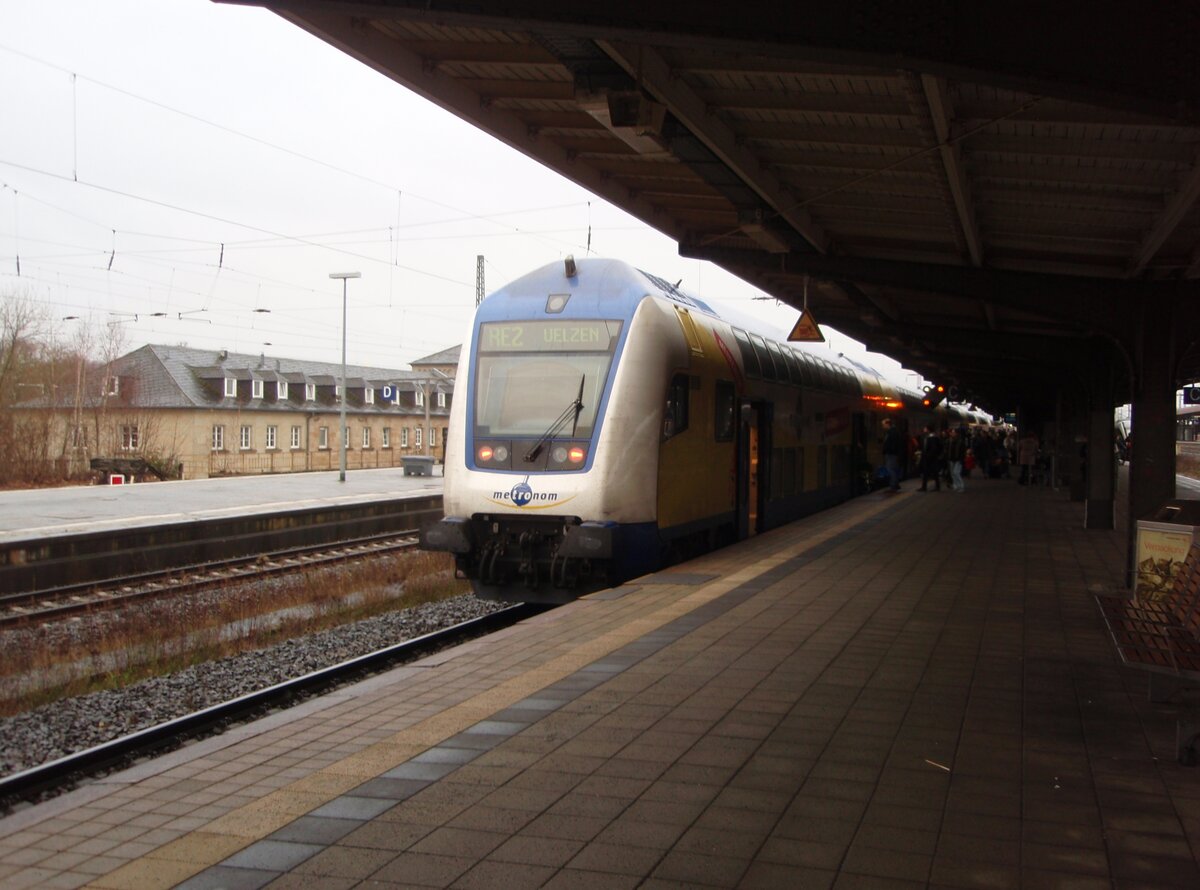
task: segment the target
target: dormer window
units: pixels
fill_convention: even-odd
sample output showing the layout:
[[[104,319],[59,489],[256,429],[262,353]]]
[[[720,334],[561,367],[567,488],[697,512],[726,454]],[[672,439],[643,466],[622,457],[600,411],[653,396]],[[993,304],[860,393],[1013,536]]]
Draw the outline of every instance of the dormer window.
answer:
[[[104,394],[107,396],[116,396],[119,392],[119,377],[115,376],[107,376],[105,379]]]
[[[305,383],[305,401],[316,401],[316,383]]]
[[[375,389],[368,387],[364,391],[364,404],[375,404]]]
[[[438,391],[437,396],[436,403],[438,408],[446,408],[446,393],[442,391]]]
[[[224,397],[237,397],[237,382],[236,378],[224,378]]]
[[[252,382],[252,398],[261,399],[264,395],[264,381],[260,379],[254,379]]]
[[[282,381],[277,381],[277,400],[284,400],[288,399],[288,385],[287,381]]]
[[[423,388],[418,387],[415,391],[415,405],[419,407],[423,406],[425,402],[425,396]]]

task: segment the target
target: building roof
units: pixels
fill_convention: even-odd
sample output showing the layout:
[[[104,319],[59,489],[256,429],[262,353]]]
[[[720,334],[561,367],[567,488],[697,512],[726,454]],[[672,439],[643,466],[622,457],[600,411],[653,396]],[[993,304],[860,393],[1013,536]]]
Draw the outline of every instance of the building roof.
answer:
[[[414,368],[418,366],[443,365],[457,365],[459,360],[461,345],[456,345],[441,351],[413,361],[411,364]]]
[[[226,351],[150,344],[121,357],[113,363],[111,374],[136,383],[121,394],[123,402],[144,407],[219,407],[227,403],[221,381],[283,380],[296,387],[309,383],[326,388],[336,386],[342,378],[342,364],[238,353]],[[350,406],[355,408],[354,389],[379,389],[391,384],[403,392],[412,391],[424,375],[411,370],[353,365],[347,365],[345,370]],[[262,400],[261,407],[300,407],[268,400]],[[391,406],[381,402],[370,406],[368,410],[385,411]],[[322,401],[337,404],[330,392]],[[317,407],[324,406],[319,396]]]

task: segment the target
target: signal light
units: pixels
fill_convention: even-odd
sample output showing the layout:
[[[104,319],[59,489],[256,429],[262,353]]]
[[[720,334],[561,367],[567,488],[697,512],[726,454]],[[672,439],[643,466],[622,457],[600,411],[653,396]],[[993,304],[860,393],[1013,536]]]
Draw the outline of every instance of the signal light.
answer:
[[[584,459],[586,455],[585,449],[577,446],[570,448],[568,455],[568,460],[572,463],[581,463]]]
[[[491,461],[494,454],[493,449],[489,446],[484,445],[478,451],[479,460],[483,462]]]

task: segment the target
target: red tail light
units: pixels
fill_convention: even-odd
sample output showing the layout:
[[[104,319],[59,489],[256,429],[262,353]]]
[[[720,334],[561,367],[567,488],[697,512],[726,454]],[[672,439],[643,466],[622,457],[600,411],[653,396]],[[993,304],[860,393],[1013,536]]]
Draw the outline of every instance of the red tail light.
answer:
[[[582,463],[586,456],[586,452],[584,448],[578,446],[569,448],[568,459],[571,463]]]
[[[479,448],[478,453],[478,457],[481,462],[486,462],[492,460],[494,453],[492,447],[486,445]]]

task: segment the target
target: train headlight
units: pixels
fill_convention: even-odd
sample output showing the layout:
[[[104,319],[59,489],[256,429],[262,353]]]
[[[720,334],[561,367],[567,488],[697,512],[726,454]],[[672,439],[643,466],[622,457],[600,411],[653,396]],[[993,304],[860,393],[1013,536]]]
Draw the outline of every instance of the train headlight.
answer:
[[[568,455],[567,449],[562,446],[556,446],[552,452],[552,458],[555,463],[562,463],[566,462]]]
[[[509,463],[510,449],[508,445],[504,443],[493,442],[478,445],[476,451],[476,463],[481,466],[485,466],[493,468],[507,468]]]

